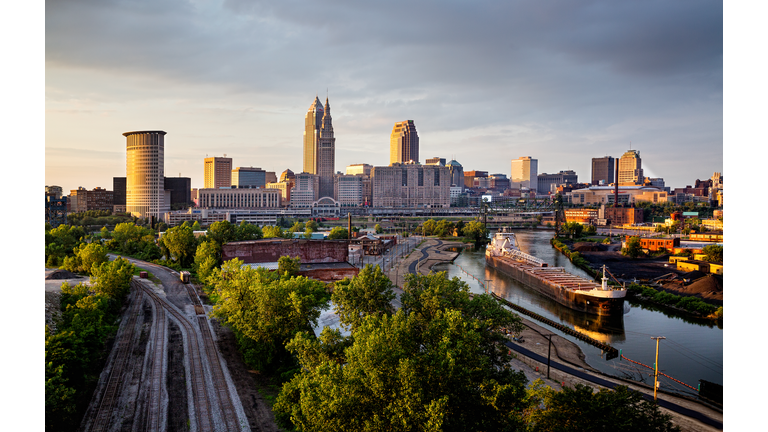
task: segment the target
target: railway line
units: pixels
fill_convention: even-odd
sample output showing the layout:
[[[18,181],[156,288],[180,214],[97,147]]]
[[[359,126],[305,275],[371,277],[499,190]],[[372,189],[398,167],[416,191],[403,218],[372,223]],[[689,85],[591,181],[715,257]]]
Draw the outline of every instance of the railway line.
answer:
[[[143,293],[144,291],[133,286],[133,290],[130,311],[121,336],[117,343],[115,355],[104,392],[93,420],[88,431],[107,431],[112,424],[111,419],[115,410],[122,386],[124,373],[132,350],[137,318],[143,299]]]
[[[149,296],[155,304],[156,308],[167,310],[183,329],[187,339],[187,348],[186,353],[190,370],[192,396],[194,403],[196,425],[198,431],[207,431],[214,430],[212,422],[212,406],[207,389],[203,361],[198,335],[190,321],[173,307],[150,289],[142,285],[141,286],[142,291]]]
[[[164,361],[166,357],[167,349],[166,343],[167,335],[167,320],[165,308],[161,307],[158,303],[153,301],[154,305],[154,314],[152,328],[154,335],[152,345],[152,357],[148,399],[145,420],[144,430],[151,431],[157,431],[164,430],[164,424],[165,414],[162,408],[162,394],[164,378]]]

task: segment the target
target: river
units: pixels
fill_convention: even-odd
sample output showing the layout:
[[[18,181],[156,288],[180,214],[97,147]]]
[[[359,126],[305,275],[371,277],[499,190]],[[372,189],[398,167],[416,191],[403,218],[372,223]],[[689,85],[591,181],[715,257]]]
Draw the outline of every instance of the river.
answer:
[[[659,371],[695,388],[701,379],[719,384],[723,384],[723,331],[712,321],[691,319],[673,312],[639,305],[626,300],[623,316],[607,319],[575,311],[564,307],[492,268],[485,266],[484,250],[480,251],[465,249],[453,263],[435,266],[434,271],[447,271],[449,277],[458,277],[467,282],[472,292],[484,293],[483,281],[490,280],[490,287],[497,294],[523,307],[620,349],[625,357],[652,367],[655,361],[656,343],[651,337],[663,336],[659,346]],[[567,335],[542,323],[536,323],[572,341],[581,347],[590,366],[609,374],[653,384],[653,371],[621,359],[607,360],[600,349]],[[567,258],[555,250],[549,243],[553,231],[537,230],[515,230],[519,246],[524,251],[545,261],[551,266],[563,267],[570,273],[590,278],[586,273],[571,264]],[[670,391],[694,393],[693,391],[660,375],[660,388]]]

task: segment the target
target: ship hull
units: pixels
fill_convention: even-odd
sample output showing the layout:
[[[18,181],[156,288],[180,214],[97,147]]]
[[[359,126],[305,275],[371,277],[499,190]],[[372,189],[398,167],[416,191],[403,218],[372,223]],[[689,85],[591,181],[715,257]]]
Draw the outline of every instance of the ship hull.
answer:
[[[623,314],[623,308],[624,298],[604,298],[586,295],[577,291],[571,291],[559,288],[544,280],[538,278],[523,269],[527,266],[502,257],[496,257],[486,254],[486,264],[520,282],[526,286],[562,305],[578,311],[601,316],[614,316]]]

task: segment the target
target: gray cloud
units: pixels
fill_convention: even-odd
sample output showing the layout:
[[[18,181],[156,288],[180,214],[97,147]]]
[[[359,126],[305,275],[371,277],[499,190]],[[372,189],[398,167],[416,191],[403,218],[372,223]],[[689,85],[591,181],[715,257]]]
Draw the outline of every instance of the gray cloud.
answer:
[[[389,2],[287,0],[279,2],[238,0],[208,1],[47,0],[46,4],[46,80],[48,104],[64,110],[68,100],[85,93],[93,104],[108,104],[117,97],[126,102],[161,100],[202,130],[199,119],[226,125],[260,121],[291,130],[269,131],[270,141],[299,143],[303,116],[314,94],[329,88],[339,145],[363,146],[386,161],[386,149],[381,149],[395,120],[414,119],[423,137],[441,137],[434,147],[476,166],[498,164],[487,170],[507,172],[508,159],[539,151],[540,166],[561,166],[580,158],[579,172],[583,179],[589,176],[589,158],[609,153],[619,156],[631,140],[659,159],[671,148],[690,156],[694,145],[722,147],[722,107],[723,15],[721,2],[693,1],[664,2],[566,1],[530,2],[515,1]],[[467,144],[505,155],[485,163],[481,154],[466,151]],[[356,159],[337,151],[337,170]],[[722,160],[700,162],[701,170],[721,169]],[[296,155],[275,159],[275,163],[289,163]],[[77,109],[100,111],[106,107],[83,106]],[[248,137],[233,137],[232,143],[249,141]],[[201,130],[176,132],[200,136]],[[519,131],[508,136],[502,130]]]

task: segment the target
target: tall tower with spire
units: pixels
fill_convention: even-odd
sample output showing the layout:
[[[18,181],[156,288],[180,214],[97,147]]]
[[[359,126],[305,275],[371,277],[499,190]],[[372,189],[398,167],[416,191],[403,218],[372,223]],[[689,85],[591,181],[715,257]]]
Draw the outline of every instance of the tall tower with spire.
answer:
[[[303,172],[313,174],[317,174],[317,167],[318,149],[320,137],[320,132],[324,111],[323,107],[318,97],[316,97],[315,101],[311,104],[305,117],[305,127],[303,141]]]
[[[319,197],[334,197],[335,152],[335,140],[332,122],[331,111],[328,98],[326,98],[319,141],[317,168],[317,173],[320,177],[320,188]]]

